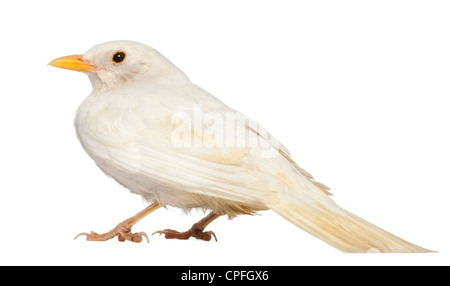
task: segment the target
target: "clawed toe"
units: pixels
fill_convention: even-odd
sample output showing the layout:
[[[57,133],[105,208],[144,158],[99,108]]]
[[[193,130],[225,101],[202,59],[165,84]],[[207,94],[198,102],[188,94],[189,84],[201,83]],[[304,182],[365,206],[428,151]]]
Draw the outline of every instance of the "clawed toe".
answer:
[[[103,234],[99,234],[95,232],[92,231],[89,233],[84,232],[77,235],[74,239],[76,239],[80,236],[86,236],[86,240],[91,241],[105,241],[110,239],[116,235],[112,235],[112,231]]]
[[[179,232],[174,230],[168,229],[164,229],[166,230],[157,231],[151,234],[153,235],[158,233],[159,235],[164,234],[165,238],[168,239],[181,239],[183,240],[188,239],[191,237],[191,233],[189,231],[183,232]]]
[[[163,230],[152,233],[152,235],[157,234],[163,234],[166,239],[180,239],[185,240],[191,238],[189,237],[194,237],[194,238],[206,241],[210,241],[213,236],[217,242],[217,238],[214,232],[210,231],[205,232],[201,229],[192,227],[190,230],[183,232],[179,232],[174,230],[168,229]]]
[[[129,233],[118,234],[118,240],[122,242],[126,240],[127,240],[138,243],[142,242],[144,237],[147,241],[147,243],[149,243],[149,239],[146,233],[144,232],[135,233],[127,232]]]

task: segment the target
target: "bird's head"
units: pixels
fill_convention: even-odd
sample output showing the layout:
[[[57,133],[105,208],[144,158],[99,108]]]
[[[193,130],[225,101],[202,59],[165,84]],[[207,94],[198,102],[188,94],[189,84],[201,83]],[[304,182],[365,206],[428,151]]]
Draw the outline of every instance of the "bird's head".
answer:
[[[157,51],[150,47],[143,44],[131,41],[112,41],[95,46],[90,49],[83,55],[77,55],[62,57],[51,61],[49,65],[61,68],[83,72],[87,73],[92,83],[94,90],[108,90],[131,84],[161,79],[163,80],[186,79],[188,78],[174,65]]]

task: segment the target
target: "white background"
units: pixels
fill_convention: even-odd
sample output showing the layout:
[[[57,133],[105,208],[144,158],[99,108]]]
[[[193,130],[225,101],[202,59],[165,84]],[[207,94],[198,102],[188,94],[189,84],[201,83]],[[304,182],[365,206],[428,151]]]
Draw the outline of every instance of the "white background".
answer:
[[[439,265],[450,264],[449,198],[450,154],[450,5],[447,1],[83,1],[10,1],[2,5],[1,26],[1,123],[0,265]],[[77,107],[90,91],[91,87],[86,75],[46,66],[49,61],[60,56],[82,53],[94,45],[119,38],[139,41],[155,47],[185,72],[195,82],[227,103],[260,123],[289,148],[294,159],[317,179],[330,187],[336,201],[346,209],[401,237],[427,248],[440,251],[432,254],[344,254],[302,231],[269,210],[253,217],[245,216],[230,221],[221,217],[208,227],[218,235],[219,242],[174,241],[155,236],[150,237],[150,244],[120,243],[116,240],[100,243],[73,239],[77,233],[92,230],[104,232],[141,210],[146,204],[105,176],[84,152],[77,140],[72,123]],[[202,213],[194,211],[187,216],[174,208],[157,210],[135,226],[133,230],[151,232],[166,228],[185,230],[202,217]]]

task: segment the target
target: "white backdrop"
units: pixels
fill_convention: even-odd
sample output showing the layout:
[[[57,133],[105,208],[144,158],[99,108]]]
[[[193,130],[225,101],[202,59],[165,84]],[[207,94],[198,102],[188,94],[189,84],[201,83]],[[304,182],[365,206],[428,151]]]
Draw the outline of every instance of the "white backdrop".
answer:
[[[42,1],[8,2],[2,6],[1,29],[1,114],[0,265],[350,265],[420,265],[449,264],[450,135],[449,131],[450,117],[450,6],[448,1],[77,1]],[[192,80],[231,106],[262,124],[290,150],[293,157],[301,166],[331,188],[335,200],[348,210],[405,239],[440,252],[433,254],[350,255],[341,253],[302,231],[269,210],[253,217],[240,217],[231,221],[221,217],[208,227],[217,234],[219,242],[174,241],[155,236],[150,237],[150,244],[120,243],[116,240],[100,243],[73,239],[77,233],[92,230],[103,233],[142,209],[145,203],[104,175],[84,152],[77,140],[72,123],[77,107],[90,91],[91,87],[86,75],[46,66],[49,61],[60,56],[82,53],[94,45],[116,39],[136,40],[153,46],[183,70]],[[151,232],[166,228],[185,230],[202,217],[202,213],[194,211],[187,216],[174,208],[157,210],[135,226],[133,230]]]

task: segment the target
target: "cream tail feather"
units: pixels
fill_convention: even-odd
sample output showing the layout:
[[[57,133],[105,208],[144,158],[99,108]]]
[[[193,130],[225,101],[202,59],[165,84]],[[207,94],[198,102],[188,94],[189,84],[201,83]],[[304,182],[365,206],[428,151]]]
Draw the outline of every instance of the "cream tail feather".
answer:
[[[276,204],[270,206],[271,209],[286,219],[300,228],[313,235],[334,247],[344,252],[398,252],[398,253],[431,252],[430,251],[400,238],[364,220],[340,207],[330,199],[307,203],[295,196],[286,196],[281,198]]]
[[[278,152],[292,168],[278,166],[280,170],[285,170],[284,175],[278,178],[281,182],[274,186],[277,199],[273,199],[265,202],[266,206],[298,227],[320,239],[332,246],[344,252],[360,253],[365,252],[398,253],[412,253],[433,252],[402,239],[372,224],[340,207],[329,197],[331,194],[328,187],[316,181],[313,176],[298,166],[291,158],[287,149],[280,145],[270,134],[265,138],[275,149],[278,145]]]
[[[320,239],[343,252],[360,253],[374,252],[389,253],[412,253],[433,252],[402,239],[376,226],[338,206],[329,196],[331,194],[328,187],[318,182],[307,172],[298,166],[290,157],[288,150],[283,146],[278,150],[288,163],[293,167],[282,180],[282,185],[277,185],[277,199],[265,203],[269,208],[298,227]]]

